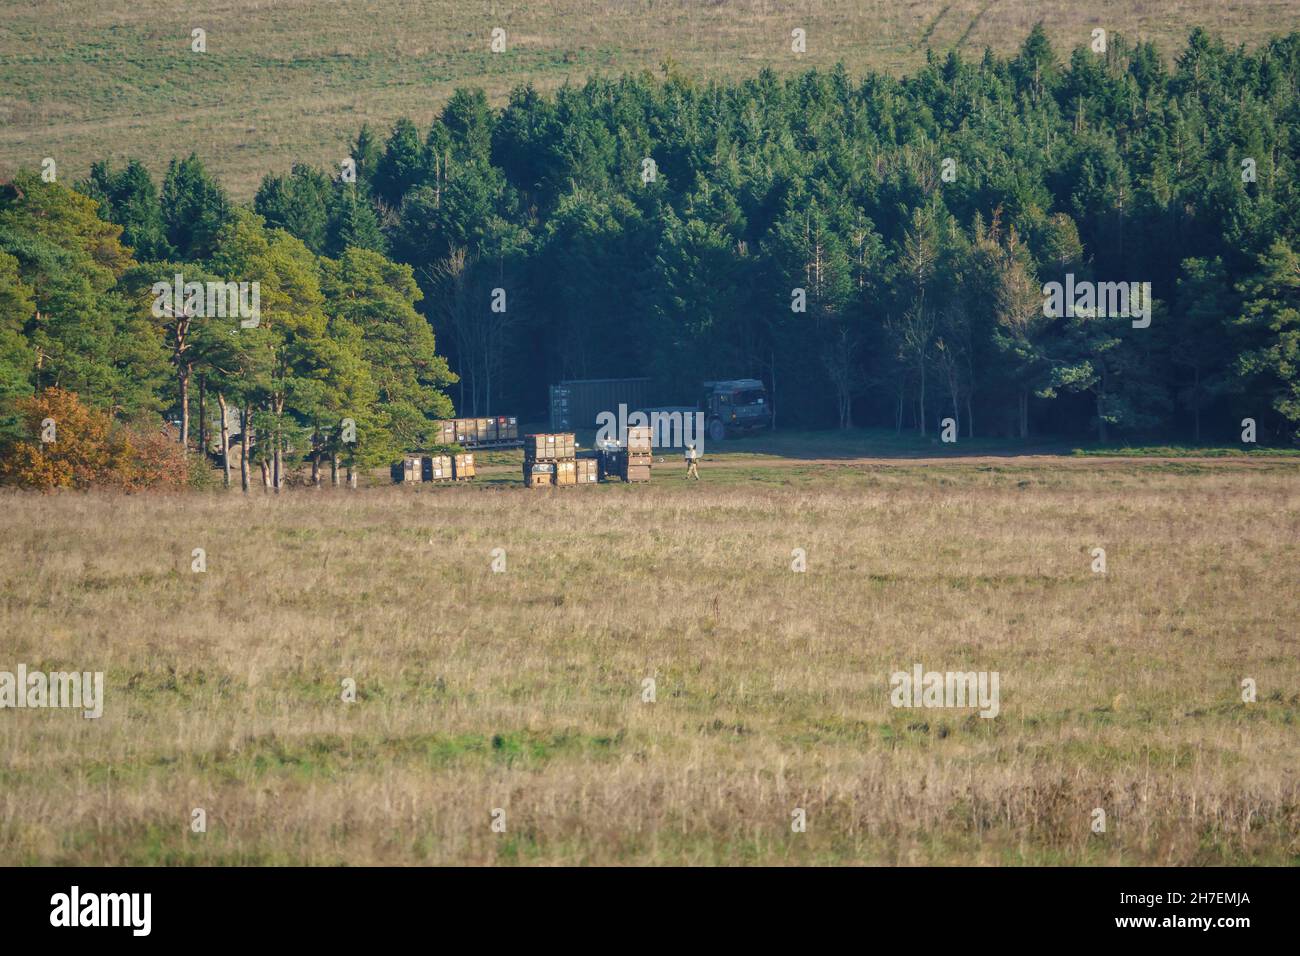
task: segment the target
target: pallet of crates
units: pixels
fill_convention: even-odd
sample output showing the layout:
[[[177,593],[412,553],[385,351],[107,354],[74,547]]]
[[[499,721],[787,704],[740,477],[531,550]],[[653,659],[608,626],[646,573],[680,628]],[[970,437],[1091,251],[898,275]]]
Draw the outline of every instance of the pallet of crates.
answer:
[[[612,455],[606,466],[606,476],[614,476],[625,482],[631,483],[648,482],[651,477],[651,465],[647,456],[637,455],[626,449],[622,449]]]
[[[555,462],[555,483],[557,487],[569,487],[576,486],[577,480],[576,459],[570,459]]]
[[[524,463],[523,468],[525,484],[530,487],[550,485],[561,485],[566,486],[576,484],[576,468],[574,462],[576,451],[575,437],[573,433],[543,433],[525,436],[524,445]]]
[[[427,482],[450,481],[453,477],[452,457],[448,455],[423,456],[423,480]]]
[[[600,479],[600,462],[596,456],[589,454],[577,457],[575,461],[576,476],[576,484],[583,485],[597,483]]]
[[[436,422],[438,444],[459,444],[468,449],[500,447],[517,447],[520,443],[518,420],[515,416],[499,416],[486,418],[461,418]]]
[[[575,458],[576,448],[574,433],[544,433],[526,435],[524,443],[525,460],[539,462],[569,460]]]
[[[405,455],[403,459],[392,464],[390,471],[392,481],[397,484],[417,484],[423,482],[423,472],[421,455]]]
[[[433,430],[432,443],[439,445],[450,445],[457,443],[456,432],[456,424],[454,420],[438,420],[433,423]]]
[[[593,452],[597,465],[598,481],[610,481],[617,477],[621,479],[621,468],[620,459],[622,447],[616,440],[597,438]]]
[[[546,488],[555,486],[555,462],[549,462],[525,461],[523,468],[524,485],[529,488]]]
[[[653,446],[652,441],[652,430],[649,426],[628,427],[626,446],[622,459],[623,479],[628,482],[650,481]]]
[[[463,452],[451,456],[452,464],[452,475],[455,481],[465,481],[475,479],[476,473],[474,456],[473,452]]]

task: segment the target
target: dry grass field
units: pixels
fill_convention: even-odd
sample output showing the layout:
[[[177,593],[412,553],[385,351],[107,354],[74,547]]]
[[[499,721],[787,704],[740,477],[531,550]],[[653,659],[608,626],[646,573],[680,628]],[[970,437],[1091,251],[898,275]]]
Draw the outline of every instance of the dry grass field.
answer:
[[[1088,40],[1093,27],[1158,43],[1169,58],[1182,49],[1193,25],[1212,29],[1229,43],[1253,45],[1297,26],[1295,0],[916,0],[551,0],[515,3],[492,0],[223,0],[188,4],[170,0],[44,0],[0,6],[0,177],[53,156],[63,180],[82,178],[93,160],[139,157],[160,174],[169,158],[195,150],[239,200],[250,198],[262,176],[303,160],[333,169],[364,120],[385,128],[401,114],[427,124],[457,85],[482,86],[498,104],[520,82],[547,89],[595,75],[658,68],[667,60],[697,77],[751,75],[766,65],[783,72],[843,62],[856,74],[872,69],[898,73],[923,63],[927,50],[979,56],[986,46],[1004,53],[1016,49],[1040,17],[1063,55]],[[507,52],[489,53],[491,29],[507,30]],[[208,52],[190,52],[191,29],[207,31]],[[790,31],[806,29],[807,53],[791,53]]]
[[[100,720],[61,710],[0,710],[0,863],[617,864],[1297,864],[1300,852],[1300,460],[1122,461],[1084,458],[812,463],[754,459],[706,463],[698,485],[666,465],[649,486],[608,485],[530,493],[502,476],[474,487],[166,496],[0,496],[0,668],[104,670],[108,697]],[[927,669],[1000,672],[1001,714],[891,708],[888,675],[919,663]],[[1107,549],[1107,575],[1090,571],[1094,546]],[[194,807],[207,810],[207,833],[189,831]],[[807,550],[807,573],[790,571],[792,548]],[[1090,832],[1093,808],[1107,811],[1106,833]],[[358,701],[341,701],[341,680],[356,679]],[[1254,678],[1259,700],[1243,703],[1239,683]],[[190,571],[195,547],[207,550],[207,572]],[[791,832],[792,809],[806,810],[807,832]],[[506,832],[492,832],[492,809],[505,809]],[[491,571],[492,549],[505,549],[506,571]],[[642,702],[644,679],[656,681],[656,701]]]

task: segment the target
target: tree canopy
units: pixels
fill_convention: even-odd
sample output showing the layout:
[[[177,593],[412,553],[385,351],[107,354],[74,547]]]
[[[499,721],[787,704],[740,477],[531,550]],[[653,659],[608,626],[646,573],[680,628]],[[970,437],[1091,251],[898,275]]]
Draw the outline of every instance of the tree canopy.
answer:
[[[0,196],[0,434],[23,431],[14,403],[54,386],[119,419],[186,415],[193,381],[248,414],[260,460],[347,453],[362,463],[429,444],[429,421],[453,413],[541,415],[548,385],[563,378],[651,376],[664,403],[691,402],[702,379],[755,376],[767,382],[781,427],[884,425],[931,434],[950,416],[965,434],[1224,439],[1253,417],[1262,441],[1300,440],[1300,32],[1239,50],[1198,29],[1170,61],[1151,45],[1111,36],[1104,54],[1081,47],[1063,56],[1036,27],[1013,57],[932,56],[913,76],[851,75],[846,68],[705,83],[676,72],[596,78],[545,94],[524,85],[494,108],[480,89],[457,90],[426,130],[403,118],[385,136],[363,126],[339,170],[300,166],[266,177],[249,210],[233,204],[195,156],[174,159],[157,187],[141,163],[97,164],[75,191],[22,172]],[[261,284],[260,324],[151,316],[148,289],[181,273],[202,281]],[[1051,284],[1098,289],[1097,302],[1149,288],[1141,321],[1089,306],[1056,314],[1047,308]],[[341,419],[352,418],[356,440],[340,444]]]

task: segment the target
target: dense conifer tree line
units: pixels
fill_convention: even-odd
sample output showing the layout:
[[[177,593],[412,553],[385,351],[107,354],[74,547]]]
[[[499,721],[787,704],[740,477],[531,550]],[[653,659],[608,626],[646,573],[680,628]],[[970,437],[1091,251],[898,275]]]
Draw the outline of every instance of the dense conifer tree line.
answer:
[[[76,192],[23,173],[0,195],[0,401],[10,403],[55,385],[124,420],[194,407],[196,387],[252,416],[251,461],[338,453],[337,420],[351,416],[362,432],[354,453],[369,462],[427,441],[426,422],[446,413],[541,415],[548,383],[570,377],[652,376],[663,403],[691,402],[704,378],[762,377],[772,393],[779,427],[886,426],[932,434],[950,416],[964,436],[1054,434],[1115,440],[1238,441],[1243,417],[1256,419],[1260,442],[1295,442],[1300,424],[1300,33],[1238,50],[1197,29],[1174,59],[1112,35],[1104,54],[1083,46],[1064,56],[1036,28],[1013,57],[935,57],[903,79],[837,70],[709,83],[673,72],[593,80],[546,94],[521,86],[497,109],[480,90],[456,91],[427,129],[403,119],[384,135],[363,127],[338,169],[299,166],[264,180],[248,210],[232,203],[194,157],[174,159],[159,186],[140,163],[95,166]],[[261,281],[265,321],[254,330],[150,316],[150,286],[179,272],[202,281]],[[1045,287],[1052,283],[1150,283],[1150,323],[1090,312],[1045,315]]]

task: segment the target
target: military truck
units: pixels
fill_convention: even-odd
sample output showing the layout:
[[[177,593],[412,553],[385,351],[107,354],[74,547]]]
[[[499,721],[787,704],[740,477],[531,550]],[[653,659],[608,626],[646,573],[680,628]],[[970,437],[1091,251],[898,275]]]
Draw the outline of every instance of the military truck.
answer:
[[[772,419],[771,408],[765,387],[757,378],[704,382],[700,409],[705,413],[706,433],[710,441],[719,441],[733,435],[771,427]]]

